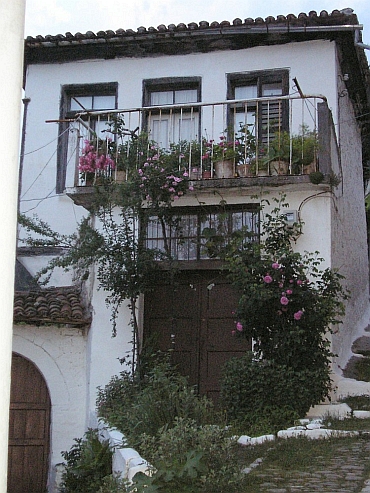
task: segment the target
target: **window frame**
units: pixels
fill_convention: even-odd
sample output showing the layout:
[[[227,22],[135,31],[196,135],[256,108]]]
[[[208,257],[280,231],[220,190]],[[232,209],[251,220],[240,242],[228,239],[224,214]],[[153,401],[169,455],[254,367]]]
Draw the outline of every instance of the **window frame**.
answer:
[[[196,258],[180,258],[174,257],[179,264],[194,265],[200,265],[204,266],[208,263],[220,262],[220,258],[206,256],[202,254],[202,241],[205,237],[202,234],[201,227],[206,215],[206,222],[212,216],[227,214],[226,220],[228,224],[228,236],[238,229],[232,229],[233,218],[233,214],[240,213],[251,213],[255,215],[256,233],[255,232],[256,241],[259,241],[260,233],[259,225],[260,223],[260,204],[253,203],[243,204],[237,204],[227,205],[222,207],[214,205],[204,206],[182,207],[176,207],[172,208],[171,213],[173,217],[182,219],[186,216],[196,216],[196,222],[195,226],[196,236],[194,236],[196,243]],[[150,222],[156,216],[150,216],[145,223],[145,243],[148,247],[149,240],[153,243],[148,248],[158,248],[158,243],[163,242],[163,236],[152,237],[148,237]],[[167,238],[170,246],[171,254],[175,251],[179,251],[177,247],[172,245],[172,241],[178,242],[182,236],[177,229],[175,235]],[[186,241],[192,242],[193,236],[186,236]],[[173,227],[176,231],[176,226],[169,225],[169,230]],[[188,252],[191,250],[188,247]]]
[[[197,100],[193,103],[200,103],[202,96],[201,77],[193,76],[191,77],[168,77],[149,79],[143,80],[143,94],[142,105],[146,110],[143,115],[143,120],[142,127],[143,131],[148,132],[149,121],[150,115],[163,114],[169,114],[171,110],[175,115],[181,112],[181,106],[188,103],[174,103],[178,108],[165,109],[166,105],[160,105],[163,109],[157,109],[156,106],[151,104],[151,94],[154,92],[161,92],[172,91],[175,95],[175,91],[188,90],[197,90]],[[199,107],[196,107],[191,110],[198,114],[197,133],[197,140],[201,140],[201,111]],[[184,113],[190,113],[190,109],[189,112]]]
[[[289,94],[289,69],[275,69],[269,70],[231,73],[227,74],[227,100],[235,100],[235,87],[251,86],[254,85],[257,87],[257,99],[262,97],[262,90],[264,85],[267,84],[281,83],[282,95],[285,96]],[[282,131],[289,131],[289,104],[288,100],[282,100],[281,111],[281,125],[280,127]],[[263,136],[262,123],[263,112],[260,108],[258,112],[258,120],[256,123],[258,127],[255,131],[259,136]],[[229,104],[228,113],[228,128],[234,128],[234,107]],[[258,102],[256,102],[256,112],[257,110]]]
[[[114,96],[114,108],[106,108],[107,111],[117,109],[118,97],[118,82],[110,82],[108,83],[74,84],[63,85],[61,91],[59,125],[59,133],[57,153],[57,165],[56,188],[56,193],[59,194],[63,193],[65,189],[67,169],[67,162],[69,135],[68,129],[69,127],[68,119],[73,119],[77,114],[84,111],[81,107],[81,111],[75,110],[70,110],[70,104],[73,97],[100,96]]]

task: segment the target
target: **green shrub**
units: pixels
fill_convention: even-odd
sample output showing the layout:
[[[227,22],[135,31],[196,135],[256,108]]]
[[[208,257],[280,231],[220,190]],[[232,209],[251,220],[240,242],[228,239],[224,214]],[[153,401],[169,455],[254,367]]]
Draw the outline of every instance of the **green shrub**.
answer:
[[[131,446],[135,446],[140,440],[140,436],[145,433],[154,436],[163,426],[172,427],[176,417],[191,418],[200,424],[212,422],[215,416],[212,402],[205,397],[199,396],[194,388],[188,385],[187,378],[180,375],[172,368],[167,358],[158,363],[141,378],[135,375],[133,376],[127,372],[122,372],[119,377],[113,377],[109,384],[98,391],[97,403],[99,416],[103,417],[110,425],[118,428],[127,438]]]
[[[219,493],[226,492],[239,491],[244,479],[239,466],[235,458],[237,444],[235,439],[231,435],[231,430],[224,426],[212,425],[199,425],[194,420],[187,418],[177,418],[172,428],[163,427],[156,436],[143,435],[139,449],[141,454],[153,465],[156,471],[152,478],[141,477],[139,484],[149,486],[157,486],[159,491],[188,492],[214,492],[215,484]],[[139,487],[137,491],[142,491]]]
[[[103,478],[111,474],[112,470],[112,452],[107,440],[102,442],[99,439],[98,430],[93,429],[89,429],[82,438],[75,439],[75,444],[71,447],[70,451],[65,451],[61,453],[65,461],[65,470],[62,476],[61,493],[96,493],[101,485]]]
[[[322,400],[327,394],[327,389],[330,382],[329,368],[309,368],[297,369],[266,360],[254,359],[252,352],[240,358],[233,358],[226,363],[223,371],[221,383],[221,402],[230,421],[239,421],[252,428],[263,425],[267,431],[276,431],[289,424],[291,425],[295,418],[304,416],[311,406]]]
[[[126,479],[121,479],[111,475],[106,477],[102,480],[102,484],[99,489],[97,493],[125,493],[134,492],[134,486]]]
[[[369,411],[370,409],[370,395],[366,394],[362,394],[360,395],[349,395],[345,397],[343,397],[338,401],[348,404],[349,407],[353,410],[365,410]]]

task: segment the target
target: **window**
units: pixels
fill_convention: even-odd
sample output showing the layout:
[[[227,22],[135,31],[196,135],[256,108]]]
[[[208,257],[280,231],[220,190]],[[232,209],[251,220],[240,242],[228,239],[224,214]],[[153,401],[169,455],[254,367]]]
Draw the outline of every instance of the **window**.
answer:
[[[200,78],[166,78],[164,79],[156,79],[144,81],[144,106],[154,107],[149,110],[146,116],[146,127],[151,139],[158,143],[161,148],[168,148],[171,143],[175,143],[185,140],[190,141],[199,139],[200,131],[200,114],[198,108],[190,105],[201,100],[200,89]],[[184,108],[178,107],[166,109],[166,105],[188,105]],[[163,108],[155,108],[160,105]]]
[[[275,134],[279,130],[288,130],[288,103],[286,100],[272,99],[270,101],[258,102],[258,98],[272,97],[271,98],[287,95],[289,91],[289,74],[287,70],[274,70],[261,72],[230,74],[228,76],[228,99],[249,99],[253,100],[245,103],[237,103],[229,106],[229,127],[234,128],[235,133],[239,130],[241,126],[249,125],[259,143],[265,144],[272,140]]]
[[[86,121],[86,126],[80,126],[80,130],[84,134],[77,135],[76,131],[77,127],[73,125],[73,120],[77,117],[79,113],[83,112],[115,109],[117,106],[117,83],[109,83],[105,84],[69,85],[62,88],[60,115],[58,155],[56,193],[62,193],[66,185],[67,174],[74,175],[75,171],[76,153],[81,140],[90,139],[96,134],[103,137],[102,131],[106,128],[106,117],[100,117],[85,115],[81,118]]]
[[[245,228],[252,233],[252,238],[258,239],[259,214],[256,206],[244,206],[226,208],[220,212],[220,208],[207,207],[188,209],[181,209],[173,211],[172,226],[166,226],[165,232],[171,254],[174,259],[186,261],[203,260],[217,257],[217,248],[227,242],[232,232]],[[163,231],[160,221],[155,217],[150,217],[147,229],[147,246],[163,252],[165,243]]]

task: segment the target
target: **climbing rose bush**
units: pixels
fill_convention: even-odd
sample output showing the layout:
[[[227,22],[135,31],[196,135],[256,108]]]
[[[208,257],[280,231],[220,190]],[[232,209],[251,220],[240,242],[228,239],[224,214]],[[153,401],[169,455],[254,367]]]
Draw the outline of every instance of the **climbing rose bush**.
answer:
[[[271,214],[265,214],[265,220],[260,223],[261,243],[253,241],[253,235],[246,230],[238,232],[224,253],[232,282],[240,294],[239,302],[234,313],[236,325],[230,337],[245,337],[253,340],[253,351],[242,358],[231,359],[224,368],[221,386],[221,402],[230,420],[241,420],[247,426],[254,426],[258,420],[266,419],[273,431],[284,423],[285,418],[303,417],[310,407],[329,397],[331,388],[330,365],[333,356],[327,335],[335,329],[344,313],[343,302],[348,296],[341,284],[343,277],[333,269],[321,269],[323,259],[317,254],[301,254],[293,251],[293,245],[301,233],[302,225],[297,224],[292,228],[288,228],[282,206],[288,206],[281,197]]]
[[[139,183],[139,188],[143,199],[155,206],[161,204],[170,203],[177,200],[189,190],[194,188],[189,185],[188,174],[186,170],[182,169],[177,170],[169,167],[166,161],[166,157],[156,154],[152,157],[148,158],[146,162],[137,170]]]
[[[287,227],[281,200],[271,214],[265,214],[265,221],[261,222],[261,237],[265,239],[259,243],[248,241],[248,232],[240,232],[230,245],[225,257],[230,271],[230,278],[241,294],[235,313],[235,328],[232,332],[234,337],[244,337],[253,339],[254,343],[253,349],[258,357],[283,364],[293,368],[310,368],[319,365],[328,366],[331,358],[330,344],[325,336],[339,323],[344,311],[343,301],[348,297],[341,284],[343,277],[337,272],[331,269],[321,269],[323,259],[319,257],[318,252],[301,254],[293,251],[293,245],[301,232],[299,225],[291,229]]]

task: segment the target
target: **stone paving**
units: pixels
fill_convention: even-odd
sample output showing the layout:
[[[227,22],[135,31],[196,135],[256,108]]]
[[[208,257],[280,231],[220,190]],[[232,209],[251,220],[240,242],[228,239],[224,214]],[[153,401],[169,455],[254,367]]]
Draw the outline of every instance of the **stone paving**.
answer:
[[[310,470],[308,467],[306,471],[284,470],[280,468],[263,466],[262,464],[254,469],[252,474],[260,479],[261,483],[254,489],[255,493],[311,493],[315,492],[326,493],[370,493],[370,440],[360,439],[355,442],[340,446],[336,451],[335,457],[325,461],[320,466],[320,456]]]

